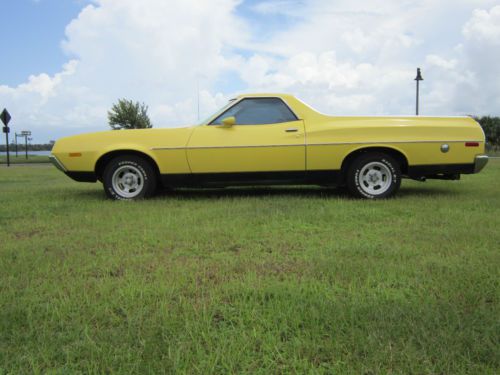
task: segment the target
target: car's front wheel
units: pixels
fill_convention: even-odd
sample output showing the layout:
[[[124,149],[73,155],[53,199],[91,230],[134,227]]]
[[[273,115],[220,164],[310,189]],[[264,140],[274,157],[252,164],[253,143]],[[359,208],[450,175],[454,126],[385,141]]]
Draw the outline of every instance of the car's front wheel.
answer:
[[[382,153],[369,153],[358,156],[351,164],[347,173],[347,186],[350,193],[357,197],[372,199],[376,199],[387,198],[395,194],[399,188],[401,183],[401,168],[398,162],[394,158]]]
[[[132,155],[124,155],[112,159],[107,165],[103,174],[103,183],[105,192],[108,197],[114,199],[126,200],[146,198],[154,194],[157,184],[156,174],[150,163],[138,156]]]

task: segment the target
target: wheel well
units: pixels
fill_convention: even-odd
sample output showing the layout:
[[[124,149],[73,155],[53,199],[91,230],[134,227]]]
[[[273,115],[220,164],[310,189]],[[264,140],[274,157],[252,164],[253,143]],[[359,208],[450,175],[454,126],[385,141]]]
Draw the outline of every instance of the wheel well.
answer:
[[[341,168],[341,174],[343,179],[346,174],[348,168],[351,162],[360,155],[372,152],[377,152],[386,154],[392,157],[400,163],[401,171],[402,175],[407,174],[408,168],[408,161],[405,155],[399,151],[391,148],[385,147],[367,147],[352,152],[344,158]]]
[[[152,167],[157,175],[158,178],[160,178],[160,172],[158,167],[155,161],[148,155],[144,153],[138,151],[132,150],[117,150],[105,154],[100,157],[96,163],[95,170],[96,175],[99,181],[102,181],[102,176],[107,163],[116,157],[126,155],[133,155],[138,156],[144,159],[149,162]]]

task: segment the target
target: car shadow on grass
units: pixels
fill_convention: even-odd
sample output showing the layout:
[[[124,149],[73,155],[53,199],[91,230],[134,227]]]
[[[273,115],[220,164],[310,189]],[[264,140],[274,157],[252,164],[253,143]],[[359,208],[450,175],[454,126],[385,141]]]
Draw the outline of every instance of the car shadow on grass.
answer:
[[[197,189],[183,188],[162,190],[158,192],[156,196],[161,199],[175,198],[180,199],[228,198],[281,196],[286,197],[313,197],[317,198],[340,197],[350,198],[348,194],[339,190],[331,188],[309,187],[265,187],[240,187],[218,188],[211,188]]]
[[[354,198],[343,188],[302,187],[241,187],[238,188],[200,189],[183,189],[161,190],[155,197],[162,199],[174,198],[181,199],[191,199],[248,197],[266,197],[270,196],[279,197],[332,198],[337,199],[358,200]],[[452,190],[443,188],[429,187],[404,187],[397,193],[396,197],[411,197],[420,196],[424,197],[435,196],[450,196],[457,193]]]
[[[444,187],[434,187],[422,186],[416,187],[411,186],[407,187],[401,187],[396,196],[397,197],[436,197],[453,196],[459,194],[456,190]]]

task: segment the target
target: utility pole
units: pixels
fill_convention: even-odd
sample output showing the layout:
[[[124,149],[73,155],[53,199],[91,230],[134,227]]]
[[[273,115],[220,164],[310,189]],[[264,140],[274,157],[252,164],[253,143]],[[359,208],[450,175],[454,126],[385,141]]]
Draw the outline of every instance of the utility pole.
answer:
[[[419,68],[417,68],[417,77],[415,78],[416,84],[416,114],[418,117],[419,113],[419,83],[424,80],[421,74],[421,69]]]

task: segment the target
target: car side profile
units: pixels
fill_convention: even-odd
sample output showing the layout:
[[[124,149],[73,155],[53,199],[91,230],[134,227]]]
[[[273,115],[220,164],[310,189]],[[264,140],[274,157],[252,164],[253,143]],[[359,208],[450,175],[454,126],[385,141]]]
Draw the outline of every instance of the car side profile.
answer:
[[[292,95],[282,94],[249,94],[239,96],[201,124],[182,128],[166,128],[108,131],[78,135],[59,139],[53,147],[51,159],[55,166],[76,181],[89,182],[101,181],[108,197],[115,199],[136,199],[152,196],[159,187],[218,187],[248,185],[302,184],[330,186],[344,186],[356,197],[372,199],[392,197],[399,189],[402,178],[456,180],[463,174],[479,173],[489,160],[484,153],[485,135],[477,122],[468,117],[354,117],[330,116],[319,113]]]

